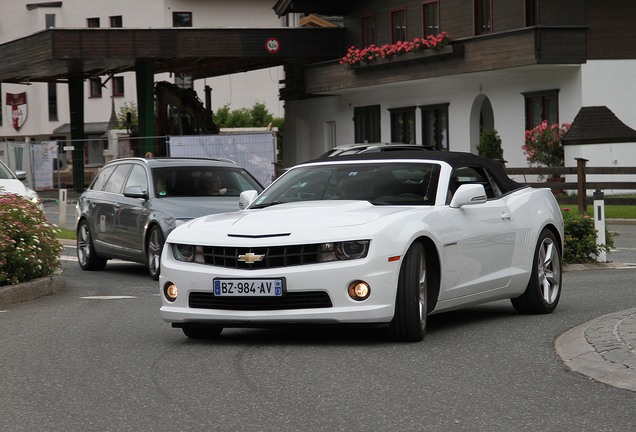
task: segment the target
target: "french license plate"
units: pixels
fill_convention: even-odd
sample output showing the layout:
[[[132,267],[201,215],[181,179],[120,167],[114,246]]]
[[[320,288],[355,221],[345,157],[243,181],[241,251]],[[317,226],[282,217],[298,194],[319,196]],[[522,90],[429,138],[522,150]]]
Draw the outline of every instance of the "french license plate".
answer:
[[[215,296],[282,296],[283,292],[283,279],[214,279],[214,292]]]

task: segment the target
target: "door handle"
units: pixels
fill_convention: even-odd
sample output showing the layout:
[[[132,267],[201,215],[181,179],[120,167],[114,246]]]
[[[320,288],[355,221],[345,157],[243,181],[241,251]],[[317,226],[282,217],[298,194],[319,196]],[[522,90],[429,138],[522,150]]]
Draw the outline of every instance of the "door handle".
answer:
[[[501,215],[501,219],[505,222],[509,222],[511,219],[511,215],[510,213],[502,212]]]

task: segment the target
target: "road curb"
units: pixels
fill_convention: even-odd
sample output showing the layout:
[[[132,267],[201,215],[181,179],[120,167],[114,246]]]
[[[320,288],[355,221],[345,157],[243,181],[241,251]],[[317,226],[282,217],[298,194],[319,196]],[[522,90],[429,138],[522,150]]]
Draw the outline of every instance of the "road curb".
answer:
[[[0,306],[4,306],[8,305],[32,300],[57,293],[63,288],[65,283],[62,270],[58,270],[52,275],[17,284],[0,287]]]
[[[586,331],[599,322],[618,313],[610,313],[574,327],[558,337],[555,342],[556,351],[569,369],[602,383],[615,387],[636,392],[636,370],[625,365],[607,360],[589,343],[586,337]]]

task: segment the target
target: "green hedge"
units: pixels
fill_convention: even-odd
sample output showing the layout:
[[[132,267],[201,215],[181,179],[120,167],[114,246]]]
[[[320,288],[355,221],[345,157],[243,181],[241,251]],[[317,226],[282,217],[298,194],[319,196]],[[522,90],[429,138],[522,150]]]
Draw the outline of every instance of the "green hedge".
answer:
[[[12,194],[0,195],[0,286],[11,285],[50,275],[60,266],[58,259],[61,254],[63,247],[56,239],[57,229],[48,222],[43,211],[36,204],[21,196]]]

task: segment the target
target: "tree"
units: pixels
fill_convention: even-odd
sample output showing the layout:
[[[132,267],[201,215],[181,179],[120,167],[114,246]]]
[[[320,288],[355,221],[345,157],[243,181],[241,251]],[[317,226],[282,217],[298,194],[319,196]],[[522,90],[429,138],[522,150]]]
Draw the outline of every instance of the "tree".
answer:
[[[117,117],[119,121],[119,125],[118,129],[127,129],[132,130],[138,128],[138,113],[137,104],[134,102],[124,102],[123,106],[119,110]]]
[[[483,130],[481,136],[480,142],[477,146],[478,154],[487,158],[494,160],[502,160],[503,158],[502,140],[498,135],[496,128],[491,130]]]

